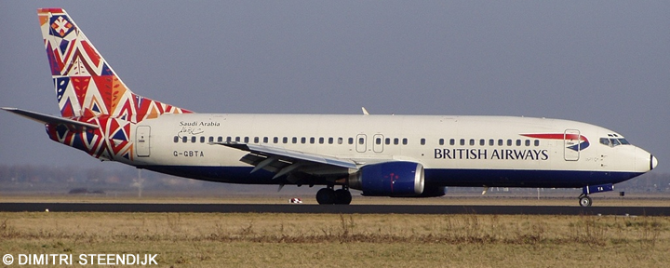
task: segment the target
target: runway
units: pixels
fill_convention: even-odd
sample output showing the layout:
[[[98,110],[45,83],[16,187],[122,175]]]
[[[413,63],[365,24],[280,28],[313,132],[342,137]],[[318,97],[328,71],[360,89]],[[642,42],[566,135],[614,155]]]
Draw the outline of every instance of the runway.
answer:
[[[0,203],[0,212],[43,212],[47,209],[51,212],[134,212],[173,213],[177,212],[206,213],[285,213],[308,214],[431,214],[436,215],[440,214],[525,215],[595,215],[670,216],[670,207],[590,207],[586,208],[565,206],[473,206],[451,205],[315,205],[289,204],[284,205],[246,204],[199,204],[115,203]]]

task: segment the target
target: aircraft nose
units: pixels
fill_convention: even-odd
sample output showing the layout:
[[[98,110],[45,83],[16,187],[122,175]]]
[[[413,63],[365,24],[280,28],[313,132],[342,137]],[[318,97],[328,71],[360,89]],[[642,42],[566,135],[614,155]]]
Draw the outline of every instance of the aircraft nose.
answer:
[[[657,158],[652,155],[650,155],[650,170],[652,170],[657,166],[658,162]]]

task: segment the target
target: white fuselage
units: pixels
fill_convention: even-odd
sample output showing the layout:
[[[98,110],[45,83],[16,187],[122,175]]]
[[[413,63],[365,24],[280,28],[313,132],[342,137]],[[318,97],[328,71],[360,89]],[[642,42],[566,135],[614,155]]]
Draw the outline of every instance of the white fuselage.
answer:
[[[633,145],[608,146],[599,142],[600,138],[623,137],[613,131],[593,125],[574,121],[539,118],[488,116],[410,116],[388,115],[289,115],[267,114],[180,114],[161,116],[155,119],[143,121],[136,125],[135,135],[147,135],[146,141],[136,137],[136,156],[133,161],[116,159],[122,162],[163,172],[200,179],[240,183],[277,183],[268,176],[267,181],[259,177],[252,179],[246,178],[252,167],[239,160],[248,153],[214,143],[230,142],[261,144],[313,154],[354,160],[361,163],[389,160],[409,161],[422,164],[426,171],[426,184],[449,186],[579,187],[600,183],[616,183],[650,171],[656,160],[647,152]],[[555,134],[550,138],[533,138],[521,134]],[[228,173],[226,169],[237,169]],[[570,146],[580,146],[574,150]]]

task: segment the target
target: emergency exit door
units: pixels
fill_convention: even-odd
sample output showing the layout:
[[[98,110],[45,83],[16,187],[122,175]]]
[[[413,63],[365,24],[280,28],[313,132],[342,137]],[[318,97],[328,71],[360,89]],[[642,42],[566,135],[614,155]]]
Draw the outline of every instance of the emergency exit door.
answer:
[[[136,130],[136,141],[135,143],[137,156],[140,157],[149,157],[150,155],[150,134],[151,130],[149,126],[138,126]]]

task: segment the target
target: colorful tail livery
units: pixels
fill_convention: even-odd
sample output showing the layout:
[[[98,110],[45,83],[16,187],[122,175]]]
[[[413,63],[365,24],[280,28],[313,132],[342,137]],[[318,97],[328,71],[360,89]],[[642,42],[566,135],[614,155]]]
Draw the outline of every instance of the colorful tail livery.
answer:
[[[87,38],[83,32],[63,9],[57,8],[43,8],[38,10],[39,21],[54,84],[62,117],[73,117],[84,116],[91,117],[105,115],[135,123],[146,119],[155,118],[164,113],[188,113],[189,111],[148,99],[135,94],[124,84],[106,61]]]
[[[102,159],[124,161],[132,161],[134,157],[134,145],[131,141],[133,126],[141,121],[156,118],[165,113],[173,114],[192,113],[189,111],[136,95],[125,85],[76,24],[64,10],[59,8],[43,8],[38,10],[39,20],[59,106],[62,117],[55,117],[38,113],[11,108],[4,108],[6,110],[47,124],[47,132],[52,140],[80,149],[97,158]]]
[[[620,134],[600,126],[569,120],[522,117],[483,116],[371,115],[364,110],[364,115],[212,114],[198,114],[139,96],[130,91],[65,11],[58,8],[38,9],[39,19],[61,116],[53,116],[12,108],[1,109],[44,123],[52,140],[84,151],[97,159],[118,161],[136,167],[194,179],[231,183],[284,185],[325,185],[315,194],[318,204],[349,204],[352,200],[351,189],[362,191],[363,195],[402,197],[428,197],[445,195],[445,187],[504,187],[581,188],[580,205],[591,206],[590,194],[613,190],[613,185],[648,172],[658,165],[657,159],[647,151],[631,144]]]

